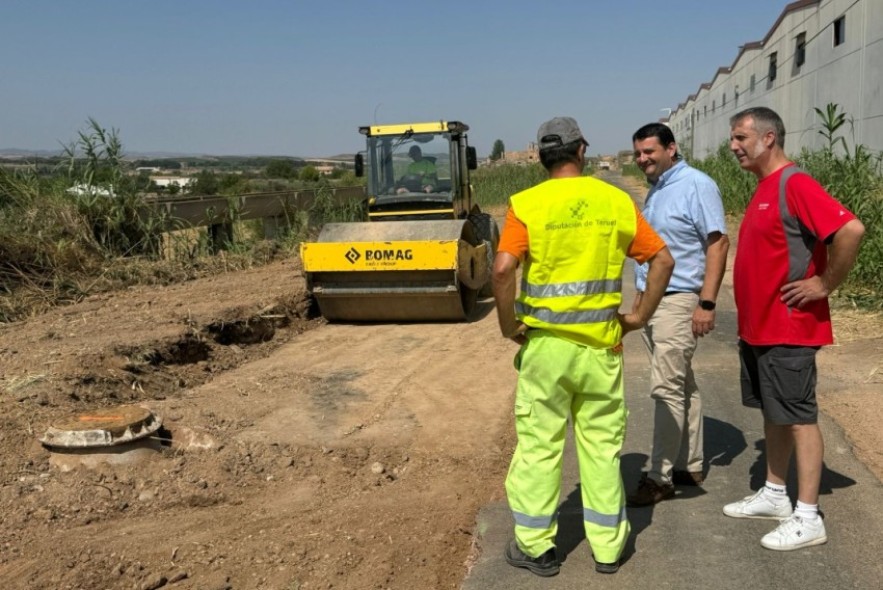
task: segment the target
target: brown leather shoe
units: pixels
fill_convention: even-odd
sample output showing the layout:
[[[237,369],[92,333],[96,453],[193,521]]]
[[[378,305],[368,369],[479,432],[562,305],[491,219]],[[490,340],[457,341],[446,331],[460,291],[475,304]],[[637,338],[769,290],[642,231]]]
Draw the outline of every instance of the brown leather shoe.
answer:
[[[644,472],[635,493],[627,496],[627,504],[630,506],[645,506],[652,505],[661,501],[672,497],[675,492],[674,486],[670,484],[664,485],[658,484]]]
[[[692,471],[674,470],[672,476],[672,482],[674,485],[693,486],[700,486],[704,483],[705,477],[704,473],[701,471]]]

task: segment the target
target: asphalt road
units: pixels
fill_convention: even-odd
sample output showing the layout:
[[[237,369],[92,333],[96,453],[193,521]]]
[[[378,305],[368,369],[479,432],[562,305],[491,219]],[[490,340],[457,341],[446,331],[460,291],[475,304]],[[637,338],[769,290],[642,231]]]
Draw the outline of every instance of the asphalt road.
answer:
[[[731,291],[725,287],[719,299],[718,328],[701,342],[693,363],[705,410],[705,456],[708,474],[704,488],[679,488],[675,497],[652,507],[627,508],[632,530],[619,572],[614,575],[597,574],[583,532],[577,468],[572,440],[566,446],[557,545],[562,565],[560,575],[546,579],[507,564],[502,553],[512,535],[513,519],[505,501],[484,506],[478,518],[480,556],[462,585],[463,590],[581,589],[594,587],[671,589],[694,588],[736,589],[755,588],[797,588],[805,590],[852,588],[869,590],[883,588],[883,486],[868,469],[855,458],[841,430],[825,415],[819,419],[827,447],[819,504],[826,517],[828,544],[790,552],[774,552],[760,546],[760,538],[776,526],[772,521],[727,518],[722,513],[723,505],[748,495],[764,484],[765,462],[761,415],[740,404],[735,314]],[[626,395],[630,416],[621,462],[627,492],[635,488],[650,447],[653,405],[648,392],[649,373],[647,357],[639,335],[632,333],[625,339]],[[795,501],[796,477],[792,468],[788,490]],[[624,301],[630,304],[633,291],[628,290]],[[630,272],[625,283],[632,285]]]

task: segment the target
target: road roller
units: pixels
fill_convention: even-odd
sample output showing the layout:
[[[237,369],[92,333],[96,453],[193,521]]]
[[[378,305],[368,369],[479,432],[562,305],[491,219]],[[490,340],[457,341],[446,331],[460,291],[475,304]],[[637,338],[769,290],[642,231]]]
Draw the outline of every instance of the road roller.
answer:
[[[466,124],[456,121],[431,122],[365,126],[358,129],[366,138],[366,150],[355,155],[355,175],[366,177],[366,221],[325,224],[315,241],[302,243],[300,252],[309,291],[316,300],[323,317],[331,321],[356,322],[427,321],[468,321],[479,298],[490,296],[491,269],[499,238],[499,229],[494,219],[475,204],[469,172],[477,167],[476,149],[468,145]]]

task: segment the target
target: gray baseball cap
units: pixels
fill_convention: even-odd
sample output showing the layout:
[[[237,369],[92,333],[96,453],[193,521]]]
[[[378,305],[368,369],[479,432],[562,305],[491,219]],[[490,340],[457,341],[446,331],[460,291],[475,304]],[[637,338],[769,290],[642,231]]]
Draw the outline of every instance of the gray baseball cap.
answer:
[[[537,143],[540,150],[559,147],[580,140],[584,142],[588,145],[581,132],[575,119],[568,117],[555,117],[541,125],[538,131],[537,138]]]

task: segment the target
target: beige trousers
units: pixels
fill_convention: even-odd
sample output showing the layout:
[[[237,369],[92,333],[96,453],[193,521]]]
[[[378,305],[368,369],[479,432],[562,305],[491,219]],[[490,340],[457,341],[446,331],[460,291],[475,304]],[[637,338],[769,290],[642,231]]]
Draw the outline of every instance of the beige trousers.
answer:
[[[699,339],[692,334],[692,317],[698,303],[698,295],[691,293],[680,293],[665,296],[643,332],[643,339],[649,352],[651,364],[651,396],[655,401],[653,440],[652,450],[647,470],[651,479],[660,484],[671,484],[672,469],[688,471],[701,471],[703,467],[703,431],[701,402],[692,367],[692,359]]]

